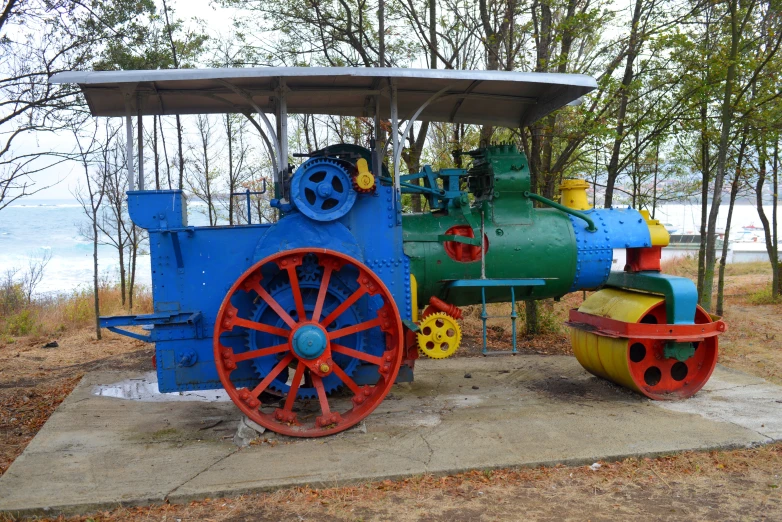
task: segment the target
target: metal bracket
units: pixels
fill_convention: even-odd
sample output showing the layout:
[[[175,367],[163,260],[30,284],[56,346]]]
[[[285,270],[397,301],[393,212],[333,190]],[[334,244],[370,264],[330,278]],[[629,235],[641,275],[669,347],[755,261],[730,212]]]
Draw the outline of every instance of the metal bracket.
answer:
[[[649,293],[657,295],[662,295],[665,299],[667,323],[672,324],[694,324],[695,313],[698,300],[697,289],[691,280],[681,277],[673,276],[656,272],[638,272],[634,273],[622,272],[611,272],[605,286]]]
[[[587,331],[604,337],[619,338],[636,338],[672,341],[685,343],[700,342],[706,338],[716,336],[728,330],[726,324],[719,318],[712,323],[696,324],[662,324],[630,323],[609,318],[581,312],[576,309],[571,309],[569,316],[569,321],[565,323],[569,327]]]
[[[154,326],[163,327],[179,327],[180,331],[175,337],[179,339],[204,339],[203,320],[202,312],[173,312],[171,313],[158,313],[139,315],[104,317],[99,318],[100,327],[122,335],[146,342],[154,342],[158,340]],[[150,335],[139,334],[117,327],[124,326],[146,326],[153,325]]]

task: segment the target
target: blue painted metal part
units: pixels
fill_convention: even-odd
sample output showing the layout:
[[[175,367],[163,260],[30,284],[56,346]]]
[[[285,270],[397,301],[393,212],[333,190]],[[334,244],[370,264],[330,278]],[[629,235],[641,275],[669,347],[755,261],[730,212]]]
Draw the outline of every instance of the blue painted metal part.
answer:
[[[409,260],[402,250],[401,205],[394,203],[394,188],[381,183],[373,194],[356,194],[342,162],[324,162],[317,158],[310,161],[309,177],[297,186],[304,192],[325,182],[334,187],[336,178],[347,190],[334,208],[312,210],[329,199],[323,195],[307,208],[303,205],[286,206],[278,223],[211,227],[187,227],[186,203],[181,191],[136,191],[127,193],[131,220],[149,230],[154,314],[121,318],[102,318],[102,325],[135,338],[155,343],[159,385],[161,392],[222,388],[214,362],[212,334],[219,307],[234,281],[251,265],[273,254],[295,248],[330,249],[346,254],[369,267],[387,286],[399,308],[402,319],[409,321],[412,316]],[[254,360],[255,364],[242,364],[231,374],[236,386],[249,387],[257,384],[260,376],[278,359],[269,356]],[[382,334],[374,332],[343,339],[342,344],[369,353],[383,351],[383,340],[371,338]],[[244,352],[260,332],[247,333],[241,330],[223,334],[221,341],[238,353]],[[334,277],[324,309],[326,314],[351,292],[355,281],[339,281]],[[375,301],[368,297],[360,310],[343,313],[333,327],[344,327],[358,322],[372,313]],[[367,371],[359,360],[336,353],[334,358],[348,375],[365,375]],[[121,325],[151,325],[149,335],[121,330]],[[322,380],[328,392],[334,390],[342,384],[335,373]],[[271,387],[280,390],[286,387],[284,371]],[[397,381],[412,380],[412,372],[401,371]],[[314,390],[301,386],[299,396],[314,396]],[[239,307],[259,306],[238,299],[233,304]],[[323,180],[313,179],[312,172],[325,172]],[[303,279],[302,291],[314,292]],[[275,294],[283,306],[291,306],[279,294]],[[308,343],[308,338],[299,349],[305,354]],[[304,207],[317,219],[306,216]],[[265,313],[260,305],[255,313]],[[186,322],[195,315],[199,320]],[[296,173],[291,184],[296,184]]]
[[[487,279],[461,280],[456,280],[445,284],[448,288],[459,287],[473,287],[481,289],[481,296],[482,344],[482,355],[488,354],[487,339],[487,319],[494,317],[501,317],[505,318],[510,317],[512,326],[512,354],[517,354],[517,344],[516,321],[518,315],[516,311],[516,298],[515,289],[533,286],[543,286],[547,283],[545,279],[522,278],[516,279]],[[511,303],[512,308],[510,316],[492,316],[488,315],[486,305],[486,287],[507,287],[510,289]]]
[[[465,194],[460,187],[460,178],[468,175],[468,171],[464,169],[451,168],[434,171],[431,166],[425,165],[420,172],[400,176],[400,182],[403,193],[424,194],[431,210],[444,210],[451,206]],[[423,180],[423,186],[410,182]],[[438,183],[438,179],[442,180],[442,189]],[[390,177],[386,181],[391,182]]]
[[[297,330],[293,337],[293,350],[300,356],[309,360],[315,359],[321,355],[325,350],[328,342],[326,335],[321,328],[311,325],[304,325]]]
[[[311,158],[298,168],[291,181],[291,199],[298,210],[311,219],[318,221],[330,221],[338,219],[348,213],[355,202],[357,195],[352,186],[352,178],[342,161],[328,158]]]
[[[656,272],[647,271],[635,273],[619,272],[612,272],[606,285],[609,286],[661,295],[665,297],[666,312],[667,322],[671,324],[694,324],[695,315],[698,298],[696,285],[689,279]]]
[[[583,212],[595,222],[598,231],[592,233],[587,231],[587,226],[583,220],[573,216],[568,216],[571,222],[577,249],[576,270],[574,279],[569,291],[598,288],[608,280],[613,260],[613,248],[628,248],[647,247],[651,245],[649,229],[640,213],[633,209],[612,209],[594,209]]]

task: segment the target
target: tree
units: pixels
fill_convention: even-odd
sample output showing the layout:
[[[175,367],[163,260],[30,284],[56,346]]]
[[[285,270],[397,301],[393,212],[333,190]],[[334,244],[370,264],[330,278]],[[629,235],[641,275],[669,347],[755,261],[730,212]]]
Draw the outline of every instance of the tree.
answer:
[[[213,117],[206,115],[198,115],[196,122],[198,137],[197,144],[192,146],[193,161],[189,164],[191,168],[187,177],[188,186],[195,196],[203,201],[206,205],[206,211],[210,226],[216,225],[218,218],[216,203],[216,193],[219,174],[219,170],[214,159],[218,154],[213,137],[216,133]]]
[[[79,184],[73,194],[80,204],[90,223],[90,227],[83,235],[92,241],[93,247],[93,302],[94,306],[96,338],[101,341],[102,337],[100,326],[99,277],[98,250],[99,238],[98,224],[99,213],[105,193],[106,170],[109,161],[107,144],[112,140],[109,134],[102,145],[98,138],[99,129],[96,124],[91,136],[81,136],[78,127],[74,126],[72,130],[78,150],[79,161],[83,170],[85,185]],[[96,155],[102,156],[102,163],[98,165],[99,171],[95,173],[94,166]]]

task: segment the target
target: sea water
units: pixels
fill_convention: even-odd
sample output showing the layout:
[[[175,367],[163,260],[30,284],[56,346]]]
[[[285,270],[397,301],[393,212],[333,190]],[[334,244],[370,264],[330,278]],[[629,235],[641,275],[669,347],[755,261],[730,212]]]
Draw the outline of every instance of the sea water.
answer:
[[[18,270],[17,279],[26,270],[31,259],[40,258],[45,251],[51,252],[51,259],[46,267],[43,278],[35,291],[39,293],[66,292],[81,288],[91,288],[93,279],[93,242],[85,232],[91,235],[91,222],[81,205],[73,200],[45,200],[25,199],[14,203],[0,211],[0,278],[4,278],[8,270]],[[99,278],[110,283],[119,282],[119,257],[116,248],[108,244],[99,244],[98,251]],[[148,245],[144,245],[137,260],[136,284],[149,288],[151,284],[150,259],[148,253]],[[202,206],[190,204],[187,223],[196,226],[207,224],[208,220],[201,211]],[[107,238],[101,236],[99,241],[108,242]]]
[[[43,251],[51,251],[51,260],[46,268],[43,279],[37,288],[37,292],[67,292],[80,288],[91,288],[93,269],[93,243],[83,235],[82,230],[90,227],[90,221],[81,206],[74,200],[45,200],[23,199],[0,211],[0,278],[9,270],[16,268],[23,270],[27,267],[30,256],[40,256]],[[695,204],[668,204],[657,209],[656,217],[677,233],[699,233],[700,207]],[[98,248],[99,262],[99,278],[113,283],[119,280],[119,261],[117,251],[113,246],[102,244]],[[734,208],[733,231],[751,225],[762,226],[754,205],[740,204]],[[150,260],[148,254],[141,254],[137,262],[136,281],[139,286],[150,286]],[[188,224],[200,227],[208,223],[203,206],[193,202],[188,202]],[[727,215],[727,206],[719,212],[718,229],[724,229]],[[765,209],[770,220],[771,207]],[[778,212],[782,218],[782,205]],[[145,245],[144,252],[149,252]]]

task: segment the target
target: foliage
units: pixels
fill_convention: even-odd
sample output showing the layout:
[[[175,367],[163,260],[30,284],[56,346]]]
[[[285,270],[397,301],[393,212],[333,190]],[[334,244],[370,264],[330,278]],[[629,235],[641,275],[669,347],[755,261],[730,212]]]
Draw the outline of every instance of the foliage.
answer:
[[[753,304],[760,305],[777,304],[782,302],[782,297],[774,293],[770,284],[757,292],[756,292],[749,297],[749,301]]]

